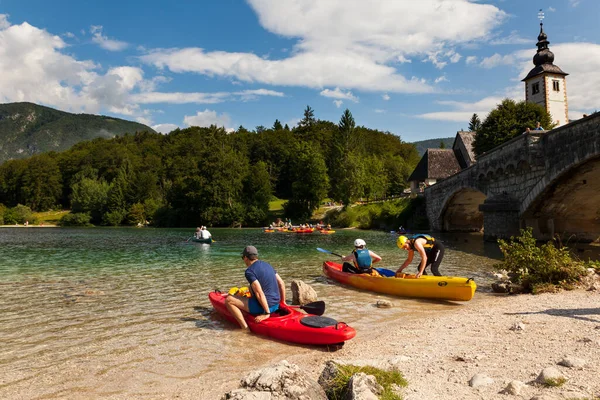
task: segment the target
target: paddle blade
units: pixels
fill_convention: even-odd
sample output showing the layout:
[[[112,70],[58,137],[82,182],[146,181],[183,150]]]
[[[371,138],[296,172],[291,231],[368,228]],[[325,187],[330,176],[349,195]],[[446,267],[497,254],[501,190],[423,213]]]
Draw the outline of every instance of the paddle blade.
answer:
[[[323,301],[315,301],[317,302],[313,302],[300,306],[301,309],[310,314],[321,316],[325,311],[325,302]]]
[[[330,254],[332,254],[332,252],[325,249],[319,248],[315,248],[320,252]]]

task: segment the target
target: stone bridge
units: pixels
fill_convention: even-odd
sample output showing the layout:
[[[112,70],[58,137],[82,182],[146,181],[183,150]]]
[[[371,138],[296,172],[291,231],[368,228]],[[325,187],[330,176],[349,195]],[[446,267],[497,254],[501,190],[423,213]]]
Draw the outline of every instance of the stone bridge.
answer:
[[[483,231],[486,241],[518,234],[520,228],[532,227],[535,238],[546,240],[558,233],[565,240],[585,242],[598,241],[600,237],[600,113],[596,113],[553,130],[544,132],[536,131],[516,137],[479,157],[476,164],[425,189],[427,213],[432,229],[446,231]]]

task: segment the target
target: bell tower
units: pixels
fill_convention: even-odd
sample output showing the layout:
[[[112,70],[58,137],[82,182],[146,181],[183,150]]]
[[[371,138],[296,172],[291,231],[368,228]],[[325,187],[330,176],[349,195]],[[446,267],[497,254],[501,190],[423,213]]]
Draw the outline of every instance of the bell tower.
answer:
[[[544,14],[541,9],[537,16],[540,20],[540,32],[538,36],[537,51],[533,58],[534,67],[522,81],[525,83],[525,101],[540,104],[548,111],[557,127],[568,123],[568,107],[566,87],[566,77],[568,74],[563,71],[557,66],[553,64],[554,58],[554,54],[549,50],[547,36],[543,29],[543,24]]]

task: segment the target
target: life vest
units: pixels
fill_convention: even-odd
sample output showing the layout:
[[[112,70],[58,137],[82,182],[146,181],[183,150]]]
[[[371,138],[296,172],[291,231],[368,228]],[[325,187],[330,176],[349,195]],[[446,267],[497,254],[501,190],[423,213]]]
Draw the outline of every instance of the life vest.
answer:
[[[426,239],[426,243],[423,246],[425,250],[426,253],[430,251],[434,247],[435,243],[435,238],[427,234],[414,234],[409,238],[410,247],[412,250],[416,250],[414,245],[416,239],[422,238]]]
[[[354,266],[362,270],[369,270],[372,264],[372,260],[368,248],[362,249],[354,249],[353,253],[355,257]]]
[[[228,294],[231,295],[244,297],[248,297],[248,298],[252,296],[252,294],[248,287],[243,287],[239,288],[237,287],[233,287],[229,290]]]

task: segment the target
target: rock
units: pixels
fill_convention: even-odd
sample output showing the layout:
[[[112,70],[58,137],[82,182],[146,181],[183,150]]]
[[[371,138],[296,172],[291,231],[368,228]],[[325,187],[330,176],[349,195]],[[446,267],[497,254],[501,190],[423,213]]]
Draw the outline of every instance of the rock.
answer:
[[[536,379],[536,383],[544,384],[548,381],[555,381],[560,380],[565,378],[563,376],[557,368],[553,367],[548,367],[543,369]]]
[[[522,382],[517,380],[512,380],[501,392],[501,393],[505,394],[516,395],[514,396],[520,395],[521,391],[526,385]]]
[[[531,398],[530,400],[559,400],[559,398],[555,396],[546,394],[541,394],[543,395],[537,395]]]
[[[348,386],[348,393],[346,397],[347,400],[378,400],[378,395],[383,392],[383,387],[376,382],[376,378],[374,376],[363,373],[357,373],[351,377]]]
[[[392,308],[393,304],[390,301],[386,300],[378,300],[376,304],[376,307],[381,308]]]
[[[492,289],[494,293],[510,293],[510,282],[506,281],[501,281],[497,282],[493,282],[492,285]]]
[[[569,368],[582,369],[586,364],[585,360],[573,357],[565,357],[560,362],[559,360],[558,365],[564,366]]]
[[[482,373],[479,373],[475,375],[469,380],[469,385],[474,388],[488,385],[494,382],[494,380],[486,375]]]
[[[298,367],[283,360],[277,364],[252,372],[242,379],[241,384],[242,390],[234,390],[224,395],[221,399],[250,400],[281,400],[285,399],[294,400],[310,400],[314,399],[323,400],[327,400],[326,394],[321,386]],[[271,397],[265,397],[264,393],[269,393]]]
[[[265,391],[257,392],[253,392],[246,389],[236,389],[224,395],[221,399],[224,400],[272,400],[273,398],[271,392],[263,392]]]
[[[524,331],[525,329],[525,324],[521,322],[517,322],[513,324],[509,329],[513,331]]]
[[[312,287],[301,280],[292,280],[291,283],[292,300],[292,304],[297,305],[303,305],[312,302],[317,301],[318,297],[316,291]]]

